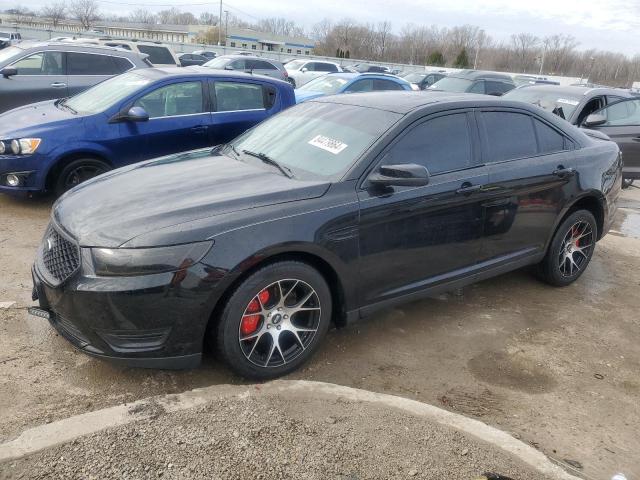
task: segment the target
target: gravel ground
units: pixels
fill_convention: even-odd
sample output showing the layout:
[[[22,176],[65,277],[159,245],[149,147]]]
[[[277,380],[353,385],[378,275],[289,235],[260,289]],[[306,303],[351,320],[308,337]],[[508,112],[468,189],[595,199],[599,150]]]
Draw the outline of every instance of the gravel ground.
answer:
[[[278,394],[217,399],[205,405],[176,413],[166,413],[159,404],[154,410],[152,418],[89,436],[12,463],[0,465],[0,479],[29,478],[82,479],[279,479],[283,478],[356,480],[363,479],[418,478],[474,480],[487,472],[495,472],[520,480],[545,480],[543,476],[484,443],[421,418],[412,416],[398,410],[333,398],[314,398],[298,394],[284,396]]]

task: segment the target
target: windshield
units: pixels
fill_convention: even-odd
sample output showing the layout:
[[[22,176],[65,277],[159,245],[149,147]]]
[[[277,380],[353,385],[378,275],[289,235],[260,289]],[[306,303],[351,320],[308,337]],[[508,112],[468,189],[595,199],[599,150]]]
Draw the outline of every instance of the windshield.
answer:
[[[426,73],[412,73],[405,75],[403,78],[409,82],[414,83],[418,83],[422,81],[427,75]]]
[[[295,61],[288,62],[285,66],[287,70],[297,70],[301,68],[308,61],[304,60],[293,60]]]
[[[0,50],[0,65],[7,61],[19,55],[24,53],[24,50],[16,46],[13,46]]]
[[[216,69],[224,69],[225,66],[229,63],[230,59],[226,57],[219,57],[209,61],[204,64],[205,67]]]
[[[233,141],[226,148],[225,153],[249,151],[262,154],[291,169],[296,178],[312,177],[339,178],[350,168],[363,152],[397,121],[402,117],[398,114],[364,107],[326,103],[304,103],[287,110],[267,120]]]
[[[323,76],[313,80],[298,88],[298,90],[304,91],[321,92],[328,95],[336,93],[350,81],[346,79],[328,75],[327,76]]]
[[[130,72],[109,79],[65,101],[64,105],[72,109],[80,114],[94,114],[102,112],[137,91],[140,90],[149,84],[152,81],[134,72]]]
[[[449,92],[466,92],[468,88],[472,85],[472,81],[468,79],[453,77],[445,77],[435,83],[429,88],[441,90]]]
[[[541,91],[536,88],[523,88],[512,90],[503,96],[504,99],[517,101],[521,101],[534,104],[546,110],[556,114],[564,119],[569,119],[580,103],[581,97],[577,96],[555,91]]]

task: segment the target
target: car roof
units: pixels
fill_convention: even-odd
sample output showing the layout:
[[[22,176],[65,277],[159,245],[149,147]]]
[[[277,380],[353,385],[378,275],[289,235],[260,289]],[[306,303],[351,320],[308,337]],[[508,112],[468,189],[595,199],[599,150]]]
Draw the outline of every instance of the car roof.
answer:
[[[35,49],[49,49],[62,48],[77,51],[89,51],[98,53],[101,52],[117,52],[120,54],[124,54],[141,58],[139,53],[120,48],[98,44],[94,44],[78,42],[52,41],[48,42],[38,42],[24,41],[14,46],[24,50]]]
[[[396,81],[400,83],[409,83],[402,78],[401,78],[389,73],[379,72],[330,72],[326,75],[333,77],[348,79],[355,79],[363,77],[367,78],[371,78],[390,79]]]
[[[232,59],[241,59],[245,60],[248,59],[257,60],[261,60],[276,64],[279,64],[280,62],[268,58],[260,57],[256,55],[250,55],[232,54],[228,54],[230,55],[226,55],[218,56],[217,59],[227,59],[225,58]]]
[[[333,95],[311,100],[312,102],[341,104],[365,107],[401,114],[406,114],[418,108],[431,104],[439,103],[462,102],[475,102],[484,104],[491,103],[498,103],[497,99],[483,95],[477,94],[444,92],[436,91],[427,93],[414,91],[387,91],[383,92],[354,93],[349,95]]]
[[[206,77],[218,78],[222,77],[227,78],[251,79],[282,86],[291,86],[288,82],[271,77],[260,75],[254,75],[250,73],[217,69],[200,66],[190,66],[188,67],[160,67],[148,68],[137,70],[134,73],[144,76],[153,80],[172,77],[208,76]]]
[[[485,79],[494,79],[507,80],[512,81],[512,77],[510,75],[502,73],[488,71],[476,70],[459,70],[461,71],[451,73],[447,76],[459,78],[465,78],[470,80]]]
[[[555,92],[562,95],[568,95],[580,97],[581,96],[590,96],[593,94],[614,94],[620,96],[632,96],[628,91],[611,87],[594,87],[572,86],[546,85],[544,84],[538,84],[534,85],[527,85],[520,88],[525,89],[528,91],[537,91],[546,93],[551,92]]]

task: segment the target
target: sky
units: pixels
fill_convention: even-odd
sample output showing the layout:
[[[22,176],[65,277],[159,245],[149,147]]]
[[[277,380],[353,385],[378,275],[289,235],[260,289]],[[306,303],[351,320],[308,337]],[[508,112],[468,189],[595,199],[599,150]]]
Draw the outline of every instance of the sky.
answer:
[[[525,32],[541,37],[561,33],[573,35],[580,43],[579,49],[595,48],[620,52],[630,56],[640,53],[640,0],[430,0],[308,0],[304,1],[296,0],[224,0],[224,9],[247,21],[270,17],[286,17],[309,29],[313,24],[326,17],[336,21],[347,16],[363,23],[389,20],[397,32],[406,23],[436,25],[440,27],[470,24],[479,26],[496,40],[507,40],[511,34]],[[197,3],[206,3],[206,0],[113,0],[99,0],[101,12],[122,14],[143,6],[151,11],[157,11],[168,7],[150,5],[163,3],[199,14],[204,11],[218,12],[219,2],[214,0],[208,5],[193,5]],[[33,9],[37,9],[48,2],[41,0],[31,0],[26,4]],[[9,8],[19,3],[11,0],[0,0],[0,9]]]

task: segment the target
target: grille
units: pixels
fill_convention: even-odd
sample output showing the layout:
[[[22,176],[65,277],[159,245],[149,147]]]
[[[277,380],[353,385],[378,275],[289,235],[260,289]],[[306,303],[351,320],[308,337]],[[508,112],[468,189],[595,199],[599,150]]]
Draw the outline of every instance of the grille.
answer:
[[[53,226],[49,225],[41,247],[41,255],[42,263],[52,280],[59,284],[65,281],[79,268],[80,262],[80,255],[79,248],[73,243],[57,232]]]

